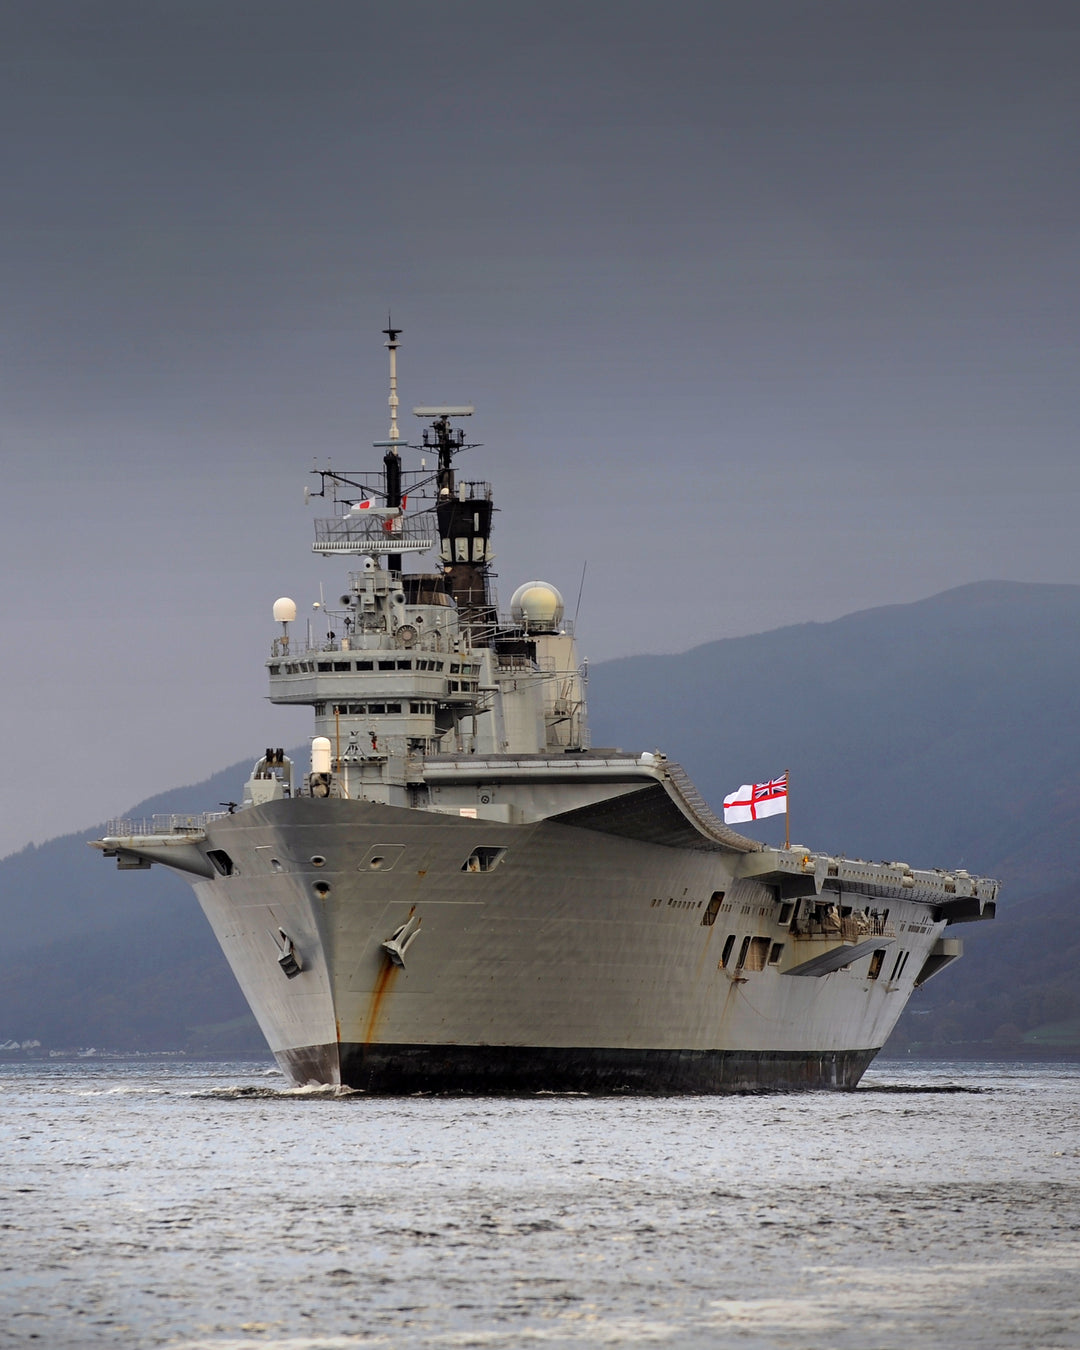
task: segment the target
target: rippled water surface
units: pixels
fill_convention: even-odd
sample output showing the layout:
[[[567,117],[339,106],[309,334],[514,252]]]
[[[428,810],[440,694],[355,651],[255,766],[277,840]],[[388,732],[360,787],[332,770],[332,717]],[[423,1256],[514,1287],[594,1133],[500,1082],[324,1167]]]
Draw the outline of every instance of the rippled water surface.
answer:
[[[313,1350],[366,1346],[476,1346],[875,1347],[1074,1347],[1080,1338],[1080,1066],[879,1064],[856,1093],[667,1100],[545,1096],[526,1099],[371,1098],[288,1091],[260,1066],[83,1062],[0,1066],[0,1345]]]

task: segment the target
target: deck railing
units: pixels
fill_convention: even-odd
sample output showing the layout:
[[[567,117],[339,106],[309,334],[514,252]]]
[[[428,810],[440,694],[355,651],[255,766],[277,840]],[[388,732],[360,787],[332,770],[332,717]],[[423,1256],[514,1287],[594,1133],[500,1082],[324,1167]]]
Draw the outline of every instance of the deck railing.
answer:
[[[106,825],[106,836],[122,838],[168,834],[200,833],[208,824],[224,817],[228,812],[220,812],[159,814],[140,819],[122,818],[108,821]]]
[[[791,927],[792,937],[840,940],[846,942],[855,942],[875,937],[896,938],[895,924],[881,916],[872,914],[868,916],[861,912],[841,917],[833,911],[818,917],[812,915],[800,918]]]

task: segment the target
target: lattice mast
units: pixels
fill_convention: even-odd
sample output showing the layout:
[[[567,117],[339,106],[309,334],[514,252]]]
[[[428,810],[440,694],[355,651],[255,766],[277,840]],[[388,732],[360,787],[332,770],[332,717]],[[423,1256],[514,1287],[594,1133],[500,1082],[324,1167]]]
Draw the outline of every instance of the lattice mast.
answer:
[[[414,408],[416,415],[433,418],[431,425],[423,431],[423,446],[438,454],[436,511],[439,529],[441,563],[448,588],[456,603],[463,625],[469,628],[474,643],[483,642],[481,634],[492,629],[497,621],[489,580],[493,555],[490,542],[493,506],[489,484],[458,481],[453,465],[453,455],[465,447],[464,432],[450,426],[450,416],[470,415],[472,408]]]

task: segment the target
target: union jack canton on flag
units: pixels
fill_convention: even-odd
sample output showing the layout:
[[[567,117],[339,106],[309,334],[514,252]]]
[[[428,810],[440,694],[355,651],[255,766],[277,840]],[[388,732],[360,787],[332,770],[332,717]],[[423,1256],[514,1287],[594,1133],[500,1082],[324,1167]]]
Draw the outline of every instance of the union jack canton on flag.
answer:
[[[786,774],[767,782],[758,784],[746,784],[724,798],[724,821],[729,824],[749,822],[769,816],[787,813],[788,787]]]

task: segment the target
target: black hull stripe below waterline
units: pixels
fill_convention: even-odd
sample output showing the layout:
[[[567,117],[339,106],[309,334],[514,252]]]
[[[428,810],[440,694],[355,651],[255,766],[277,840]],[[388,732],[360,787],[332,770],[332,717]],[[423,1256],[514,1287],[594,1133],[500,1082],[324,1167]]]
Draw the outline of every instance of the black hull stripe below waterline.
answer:
[[[730,1094],[763,1091],[797,1091],[821,1089],[854,1089],[878,1051],[874,1049],[811,1052],[703,1050],[642,1050],[479,1046],[367,1045],[345,1042],[276,1052],[280,1068],[296,1083],[338,1084],[377,1094],[400,1095],[422,1092],[472,1094],[557,1092],[562,1091],[641,1094]]]

